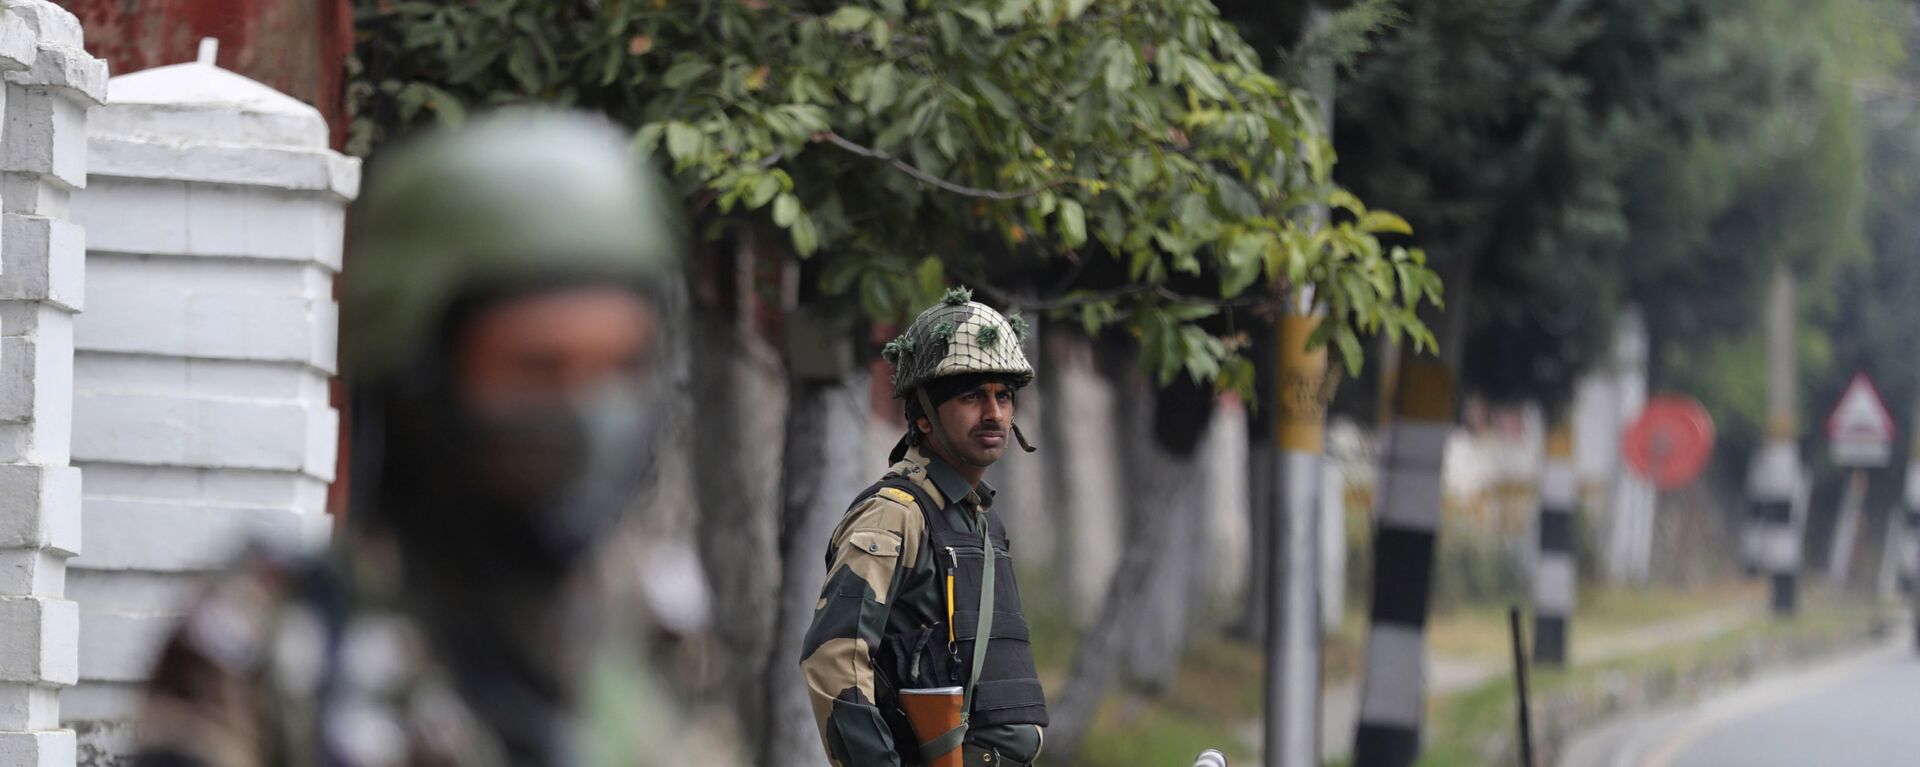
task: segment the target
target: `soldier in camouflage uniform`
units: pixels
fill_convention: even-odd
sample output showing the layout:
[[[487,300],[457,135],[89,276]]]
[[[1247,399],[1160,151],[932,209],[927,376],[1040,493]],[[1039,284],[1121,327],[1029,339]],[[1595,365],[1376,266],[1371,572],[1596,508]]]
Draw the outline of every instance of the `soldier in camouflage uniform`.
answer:
[[[892,465],[882,480],[861,493],[834,532],[827,554],[829,573],[804,644],[802,666],[827,755],[837,767],[872,767],[925,764],[958,746],[967,765],[1026,765],[1040,754],[1047,717],[1043,692],[1034,667],[1005,530],[990,510],[995,491],[982,480],[985,470],[1002,456],[1010,437],[1031,451],[1014,422],[1015,393],[1034,378],[1022,349],[1027,326],[1017,315],[1009,319],[957,289],[924,313],[883,352],[894,365],[893,392],[904,401],[909,431],[891,455]],[[941,737],[916,737],[901,711],[897,690],[966,686],[966,723]]]
[[[607,546],[652,468],[662,410],[661,356],[668,345],[658,300],[679,269],[676,230],[657,182],[628,152],[622,132],[600,119],[560,111],[505,112],[425,136],[377,160],[364,195],[353,208],[343,295],[343,364],[354,394],[352,509],[331,550],[322,556],[259,552],[209,590],[162,652],[147,698],[135,764],[246,767],[258,765],[605,765],[732,764],[716,718],[690,710],[678,693],[686,679],[656,669],[697,669],[671,637],[700,628],[704,584],[684,557],[615,558]]]

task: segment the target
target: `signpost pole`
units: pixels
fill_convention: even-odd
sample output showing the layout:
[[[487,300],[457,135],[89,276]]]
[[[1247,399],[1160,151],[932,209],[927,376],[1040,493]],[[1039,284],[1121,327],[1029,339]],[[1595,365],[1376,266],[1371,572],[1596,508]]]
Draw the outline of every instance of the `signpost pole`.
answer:
[[[1829,582],[1836,587],[1845,587],[1849,579],[1860,519],[1867,492],[1868,479],[1865,469],[1856,468],[1851,471],[1844,496],[1838,511],[1835,530],[1831,544],[1829,560]]]
[[[1896,429],[1892,418],[1871,379],[1864,371],[1855,374],[1828,417],[1827,432],[1831,455],[1836,465],[1852,469],[1842,502],[1838,509],[1828,563],[1828,578],[1835,587],[1845,587],[1851,579],[1853,558],[1868,488],[1867,469],[1887,465]]]

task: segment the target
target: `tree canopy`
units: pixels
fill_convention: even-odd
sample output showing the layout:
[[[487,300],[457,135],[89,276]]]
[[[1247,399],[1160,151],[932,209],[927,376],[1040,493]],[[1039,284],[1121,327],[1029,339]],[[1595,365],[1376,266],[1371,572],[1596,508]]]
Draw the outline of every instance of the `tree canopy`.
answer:
[[[718,2],[481,0],[463,4],[363,0],[358,11],[362,40],[354,87],[353,149],[362,152],[420,123],[458,119],[473,106],[548,101],[600,110],[634,129],[636,146],[663,151],[704,239],[748,231],[785,240],[799,256],[828,259],[819,273],[825,293],[854,299],[874,319],[900,319],[935,299],[947,282],[980,282],[1009,263],[1064,264],[1069,279],[1050,292],[975,284],[1011,304],[1073,317],[1090,332],[1119,323],[1141,338],[1145,364],[1164,382],[1182,372],[1235,389],[1251,386],[1251,371],[1233,335],[1210,332],[1201,323],[1227,305],[1276,305],[1309,284],[1332,318],[1322,333],[1353,367],[1361,361],[1360,335],[1377,331],[1431,345],[1415,309],[1439,297],[1440,283],[1420,250],[1380,242],[1410,232],[1403,218],[1369,207],[1331,182],[1334,160],[1311,99],[1265,72],[1255,52],[1205,0],[1000,0],[996,2]],[[1338,212],[1326,226],[1301,215],[1317,206]],[[1074,279],[1081,274],[1124,274],[1124,280]]]

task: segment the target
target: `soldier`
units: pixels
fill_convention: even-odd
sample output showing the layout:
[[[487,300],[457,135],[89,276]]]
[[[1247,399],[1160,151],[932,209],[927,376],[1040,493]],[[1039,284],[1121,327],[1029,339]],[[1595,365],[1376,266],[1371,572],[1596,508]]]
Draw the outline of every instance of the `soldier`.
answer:
[[[923,312],[883,353],[894,364],[893,394],[904,401],[908,432],[894,449],[887,475],[859,495],[831,537],[827,577],[804,646],[802,666],[827,755],[839,767],[930,764],[960,748],[966,765],[1027,765],[1039,756],[1048,719],[1042,687],[1035,669],[1003,524],[990,511],[995,491],[983,481],[984,471],[1001,457],[1011,437],[1031,451],[1014,421],[1016,392],[1034,377],[1021,348],[1027,326],[1017,315],[1008,319],[956,288],[941,303]],[[959,727],[914,727],[902,709],[901,689],[964,688],[954,708]]]
[[[662,626],[637,620],[635,571],[615,571],[605,545],[651,471],[663,409],[662,357],[668,342],[659,299],[678,269],[677,237],[659,184],[630,154],[622,132],[598,118],[558,111],[508,111],[420,138],[380,158],[352,215],[343,297],[343,366],[354,391],[353,507],[331,550],[321,557],[261,552],[210,589],[163,651],[148,693],[136,764],[229,767],[261,765],[624,765],[730,763],[719,746],[689,740],[710,729],[689,725],[658,667]],[[697,605],[677,612],[680,630],[698,622]]]

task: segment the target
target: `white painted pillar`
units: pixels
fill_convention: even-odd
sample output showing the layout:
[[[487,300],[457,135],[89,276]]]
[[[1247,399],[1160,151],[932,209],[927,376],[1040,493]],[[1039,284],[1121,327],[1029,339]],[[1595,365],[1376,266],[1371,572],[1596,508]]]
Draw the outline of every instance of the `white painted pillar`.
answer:
[[[45,0],[9,1],[0,20],[0,69],[4,69],[4,128],[0,130],[0,419],[0,765],[66,766],[75,764],[75,735],[61,728],[60,690],[77,680],[78,608],[66,594],[66,563],[80,548],[80,471],[69,464],[72,405],[72,317],[81,307],[84,249],[82,230],[66,220],[69,197],[86,179],[85,130],[88,108],[97,105],[105,93],[106,65],[84,52],[80,25],[72,14]]]
[[[1657,495],[1650,483],[1627,468],[1624,462],[1616,459],[1612,486],[1609,493],[1606,523],[1605,571],[1611,582],[1640,584],[1646,582],[1650,567],[1651,540]],[[1616,415],[1620,420],[1614,427],[1621,433],[1641,415],[1647,400],[1647,370],[1648,338],[1642,322],[1636,313],[1629,312],[1623,316],[1615,342],[1613,366],[1615,377]]]
[[[81,651],[78,685],[66,694],[64,717],[79,734],[81,752],[112,756],[129,747],[140,687],[192,591],[206,574],[228,566],[246,537],[312,544],[332,526],[324,508],[335,465],[338,415],[329,402],[328,382],[335,369],[337,311],[331,284],[341,264],[345,206],[358,189],[359,163],[329,150],[326,124],[317,109],[213,64],[210,40],[197,61],[114,77],[109,103],[95,113],[88,142],[90,187],[74,201],[74,219],[88,226],[88,311],[75,324],[73,457],[89,477],[82,504],[90,545],[73,563],[71,594],[80,603]]]

